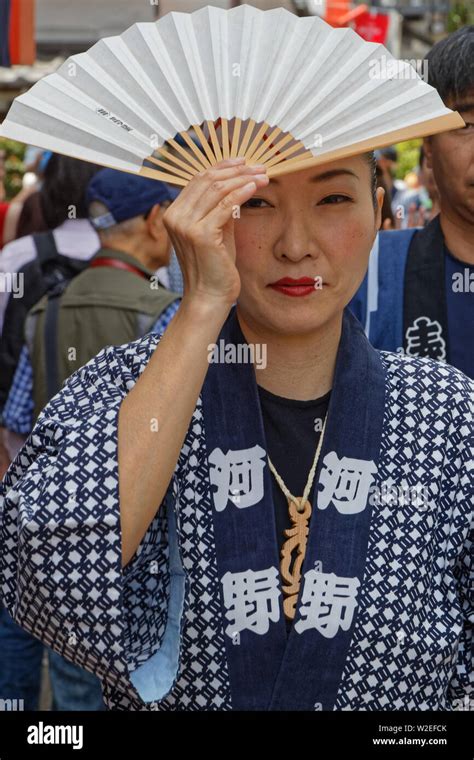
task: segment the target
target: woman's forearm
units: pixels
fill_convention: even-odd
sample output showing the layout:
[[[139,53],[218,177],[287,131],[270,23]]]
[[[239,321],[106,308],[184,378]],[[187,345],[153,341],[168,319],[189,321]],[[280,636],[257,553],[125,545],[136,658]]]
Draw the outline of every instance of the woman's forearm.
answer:
[[[122,538],[122,565],[130,561],[164,498],[174,471],[208,368],[208,345],[215,342],[231,307],[220,303],[187,303],[184,298],[179,309],[156,348],[144,371],[123,401],[119,410],[118,441],[120,511]]]

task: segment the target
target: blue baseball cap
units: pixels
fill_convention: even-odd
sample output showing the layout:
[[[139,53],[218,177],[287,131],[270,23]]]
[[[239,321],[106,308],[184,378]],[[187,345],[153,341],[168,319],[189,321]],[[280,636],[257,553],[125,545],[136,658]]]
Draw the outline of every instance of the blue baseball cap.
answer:
[[[86,200],[87,208],[94,201],[99,201],[107,207],[108,213],[90,220],[95,229],[105,229],[121,222],[147,213],[155,205],[168,201],[172,202],[181,190],[164,182],[113,169],[104,169],[97,172],[90,180],[86,192]]]

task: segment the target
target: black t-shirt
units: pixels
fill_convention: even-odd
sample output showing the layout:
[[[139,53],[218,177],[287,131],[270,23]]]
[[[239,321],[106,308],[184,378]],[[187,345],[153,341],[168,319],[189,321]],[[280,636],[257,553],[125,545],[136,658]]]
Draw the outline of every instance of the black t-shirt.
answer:
[[[267,446],[267,452],[275,468],[291,493],[298,497],[302,496],[313,461],[330,398],[330,392],[319,399],[304,401],[282,398],[258,386],[259,395]],[[283,531],[291,527],[292,523],[289,515],[288,502],[273,474],[271,472],[278,542],[280,551],[286,539]],[[314,481],[308,498],[311,503],[316,481]],[[288,632],[293,621],[286,620]]]

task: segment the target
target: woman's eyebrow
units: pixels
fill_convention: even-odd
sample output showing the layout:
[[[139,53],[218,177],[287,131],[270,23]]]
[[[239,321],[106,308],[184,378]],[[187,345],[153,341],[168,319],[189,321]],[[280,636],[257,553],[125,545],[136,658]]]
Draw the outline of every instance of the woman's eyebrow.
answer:
[[[322,181],[343,175],[349,175],[359,179],[358,175],[354,172],[348,169],[336,169],[330,170],[314,176],[307,181],[312,182],[317,182]]]
[[[319,174],[315,175],[307,180],[312,183],[323,181],[337,177],[343,175],[348,175],[353,177],[359,179],[358,175],[354,172],[348,169],[344,169],[339,169],[328,170]],[[276,185],[280,183],[277,178],[270,178],[269,184],[274,184]]]

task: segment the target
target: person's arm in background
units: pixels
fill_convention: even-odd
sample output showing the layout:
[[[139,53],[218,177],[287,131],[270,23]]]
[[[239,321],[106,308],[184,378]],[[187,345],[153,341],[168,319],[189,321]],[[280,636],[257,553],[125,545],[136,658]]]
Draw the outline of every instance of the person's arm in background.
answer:
[[[10,201],[4,222],[3,237],[3,241],[2,245],[6,245],[16,239],[18,238],[17,233],[18,223],[23,209],[24,201],[38,189],[34,185],[22,188],[16,196]]]
[[[0,427],[0,480],[3,478],[11,463],[26,441],[28,436],[17,434],[4,427]]]
[[[5,429],[2,427],[0,427],[0,480],[2,480],[10,465],[12,460],[9,452],[6,446],[3,441],[3,438]]]
[[[181,449],[208,369],[208,346],[215,342],[232,306],[240,293],[240,279],[235,264],[234,209],[249,199],[258,188],[267,185],[268,177],[262,175],[264,168],[247,166],[240,160],[227,160],[195,176],[166,211],[164,221],[183,271],[184,295],[179,309],[154,351],[143,373],[123,401],[120,407],[118,433],[120,512],[123,566],[127,564],[133,556],[162,502],[176,467]]]
[[[10,391],[1,416],[0,441],[0,480],[4,476],[9,466],[24,443],[33,426],[33,412],[34,408],[33,393],[33,372],[27,347],[25,344],[22,349]]]

